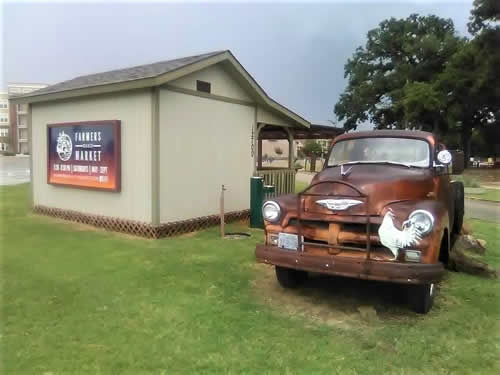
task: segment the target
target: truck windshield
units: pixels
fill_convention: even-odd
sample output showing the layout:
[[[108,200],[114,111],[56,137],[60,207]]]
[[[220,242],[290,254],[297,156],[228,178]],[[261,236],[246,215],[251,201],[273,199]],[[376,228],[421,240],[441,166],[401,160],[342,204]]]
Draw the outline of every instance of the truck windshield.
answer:
[[[335,143],[330,154],[327,166],[334,166],[349,163],[349,164],[364,163],[384,163],[399,164],[411,167],[429,167],[430,163],[430,157],[429,144],[423,140],[404,138],[375,137],[377,138],[360,138],[341,141]]]

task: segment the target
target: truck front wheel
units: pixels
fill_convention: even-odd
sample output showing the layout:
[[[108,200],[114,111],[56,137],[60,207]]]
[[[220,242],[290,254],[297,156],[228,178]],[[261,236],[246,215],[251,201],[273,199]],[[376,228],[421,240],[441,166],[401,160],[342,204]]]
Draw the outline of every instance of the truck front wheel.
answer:
[[[275,266],[276,277],[280,285],[284,288],[290,289],[297,288],[307,277],[307,272],[278,266]]]
[[[462,182],[456,182],[455,187],[455,208],[454,217],[453,234],[459,235],[461,231],[463,223],[464,211],[464,186]]]
[[[434,301],[435,289],[435,284],[431,283],[432,284],[419,285],[411,286],[409,292],[409,299],[412,310],[420,314],[427,314],[432,307]]]

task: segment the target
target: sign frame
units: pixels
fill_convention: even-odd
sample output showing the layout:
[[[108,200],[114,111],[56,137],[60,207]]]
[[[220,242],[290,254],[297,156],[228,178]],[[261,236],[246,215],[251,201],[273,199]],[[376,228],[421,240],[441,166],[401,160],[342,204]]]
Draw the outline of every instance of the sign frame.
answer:
[[[47,177],[47,184],[56,186],[106,192],[121,192],[121,120],[92,120],[90,121],[67,122],[55,123],[51,123],[47,124],[46,136],[47,146],[47,153],[46,157],[47,161],[47,167],[46,171]],[[50,137],[52,128],[62,127],[91,126],[93,125],[111,125],[113,129],[114,148],[113,157],[115,161],[116,174],[115,181],[115,187],[113,188],[86,186],[75,184],[70,184],[54,182],[50,182],[50,147],[51,139]]]

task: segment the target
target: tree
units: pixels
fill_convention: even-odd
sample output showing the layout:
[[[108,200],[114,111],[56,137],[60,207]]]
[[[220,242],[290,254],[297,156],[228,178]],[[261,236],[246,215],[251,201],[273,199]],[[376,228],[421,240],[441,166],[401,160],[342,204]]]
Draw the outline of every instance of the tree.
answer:
[[[303,148],[302,149],[302,153],[303,151],[304,155],[311,158],[310,170],[315,172],[316,162],[316,157],[321,156],[323,151],[321,145],[317,142],[313,140],[306,140],[306,141]]]
[[[500,21],[500,2],[497,0],[474,0],[473,5],[471,12],[470,21],[468,25],[469,32],[474,35],[486,29],[494,28],[494,23]]]
[[[437,126],[444,124],[443,120],[435,115],[444,104],[442,95],[437,92],[433,85],[439,73],[444,70],[446,61],[456,52],[462,42],[455,34],[453,22],[449,19],[443,19],[436,16],[420,16],[413,14],[404,19],[391,18],[380,23],[379,27],[368,32],[365,47],[359,47],[345,65],[345,76],[348,80],[348,85],[335,107],[334,111],[340,121],[344,120],[345,130],[355,129],[359,124],[368,120],[375,124],[377,128],[419,128],[432,131]],[[425,103],[420,103],[418,99],[423,97],[427,99]],[[426,93],[431,95],[427,98]]]
[[[446,65],[445,69],[439,76],[436,85],[441,92],[446,93],[446,110],[448,123],[454,124],[460,136],[466,162],[468,162],[471,155],[471,143],[474,135],[476,145],[483,144],[484,148],[480,150],[476,148],[475,152],[481,153],[487,150],[494,155],[494,138],[485,138],[483,142],[477,141],[481,137],[497,134],[498,123],[500,118],[500,76],[497,71],[500,64],[500,28],[497,23],[500,18],[500,2],[496,0],[475,0],[471,12],[469,30],[475,39],[465,41],[462,46],[452,57]]]

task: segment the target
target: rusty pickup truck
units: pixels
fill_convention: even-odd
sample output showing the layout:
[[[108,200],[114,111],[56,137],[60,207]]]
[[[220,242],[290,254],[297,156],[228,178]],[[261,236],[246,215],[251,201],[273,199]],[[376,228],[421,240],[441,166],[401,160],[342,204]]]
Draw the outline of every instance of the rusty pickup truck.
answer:
[[[308,187],[298,194],[283,195],[263,203],[262,209],[265,225],[265,244],[256,245],[256,261],[275,266],[278,283],[285,288],[296,288],[307,276],[309,272],[396,283],[407,284],[409,301],[413,310],[419,313],[426,313],[431,309],[436,291],[435,286],[443,276],[453,237],[461,231],[464,212],[464,189],[461,181],[452,181],[450,175],[461,173],[464,166],[463,153],[450,152],[430,133],[418,131],[390,130],[355,132],[338,136],[332,143],[323,170],[314,177]]]

